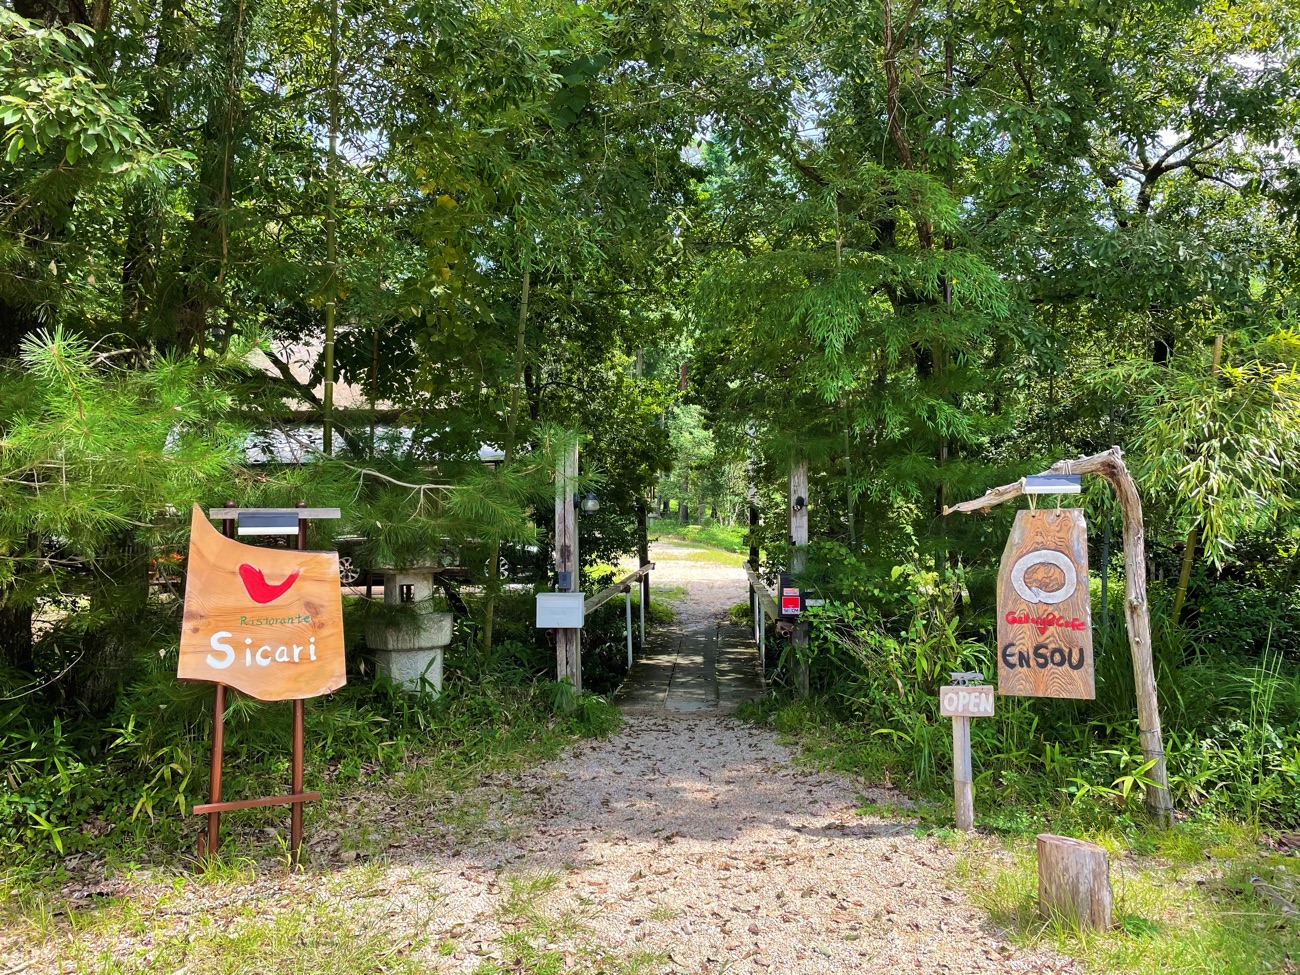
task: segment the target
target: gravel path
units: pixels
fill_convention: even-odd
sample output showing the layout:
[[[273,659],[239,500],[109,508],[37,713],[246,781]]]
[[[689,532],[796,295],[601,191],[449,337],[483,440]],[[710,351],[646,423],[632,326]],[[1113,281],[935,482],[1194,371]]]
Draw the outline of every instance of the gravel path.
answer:
[[[653,543],[650,555],[656,567],[651,576],[652,587],[656,589],[681,587],[687,590],[687,599],[673,601],[673,608],[678,623],[685,626],[700,625],[712,626],[717,620],[725,620],[731,605],[747,600],[747,583],[745,574],[739,563],[741,556],[735,556],[736,566],[697,559],[701,555],[719,558],[718,552],[671,540],[662,540]]]
[[[949,882],[957,855],[932,840],[912,836],[910,823],[857,815],[862,793],[843,779],[800,769],[772,733],[722,715],[655,713],[638,709],[628,712],[622,732],[608,741],[578,748],[571,758],[534,772],[526,786],[543,794],[535,834],[512,870],[565,869],[564,883],[553,895],[552,910],[584,913],[589,936],[618,955],[647,950],[667,957],[665,971],[818,973],[841,972],[1059,972],[1073,969],[1059,958],[1017,952]],[[684,586],[688,595],[673,608],[685,628],[712,628],[746,594],[744,575],[739,568],[691,561],[685,546],[661,542],[654,553],[656,587]],[[897,794],[867,789],[868,800],[898,802]]]
[[[910,823],[856,815],[856,792],[844,779],[802,771],[770,734],[723,716],[632,714],[620,735],[535,773],[529,784],[545,790],[535,831],[511,871],[563,870],[563,884],[552,893],[548,910],[584,916],[587,937],[619,956],[647,950],[668,958],[654,971],[812,973],[853,972],[1057,972],[1074,970],[1045,954],[1021,954],[1009,945],[949,881],[956,854],[931,839],[913,837]],[[883,791],[867,790],[870,800],[897,800]]]

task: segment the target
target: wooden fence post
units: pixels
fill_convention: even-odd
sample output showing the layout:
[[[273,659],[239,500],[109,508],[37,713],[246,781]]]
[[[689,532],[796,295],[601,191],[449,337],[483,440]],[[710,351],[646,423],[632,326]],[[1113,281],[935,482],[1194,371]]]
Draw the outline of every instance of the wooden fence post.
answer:
[[[637,510],[638,528],[638,567],[642,568],[649,563],[648,519],[648,504],[643,500],[638,502]],[[646,616],[649,607],[651,595],[651,587],[649,574],[645,573],[640,580],[640,644],[643,649],[645,644]]]
[[[965,716],[953,716],[952,721],[954,769],[955,824],[957,829],[969,832],[974,829],[972,773],[972,760],[970,718]]]
[[[578,447],[576,439],[557,463],[555,523],[555,564],[558,578],[557,591],[581,592],[578,542],[577,513],[574,502],[576,481],[578,474]],[[581,691],[581,629],[560,628],[556,630],[557,680],[568,678],[576,691]]]
[[[793,547],[790,562],[790,573],[797,578],[807,569],[809,531],[808,526],[808,461],[802,458],[790,469],[788,505],[790,521],[790,536]],[[807,623],[801,619],[794,625],[791,640],[798,661],[795,674],[798,693],[805,698],[809,693],[809,667],[803,657],[809,642]]]

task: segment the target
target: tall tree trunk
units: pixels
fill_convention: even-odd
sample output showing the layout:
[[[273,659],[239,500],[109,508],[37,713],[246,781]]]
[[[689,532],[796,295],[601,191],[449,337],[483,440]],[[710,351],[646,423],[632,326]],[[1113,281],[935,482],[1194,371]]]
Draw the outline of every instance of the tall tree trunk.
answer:
[[[80,661],[68,672],[64,696],[94,715],[108,714],[115,703],[119,689],[130,674],[133,654],[141,651],[140,628],[148,597],[148,549],[127,533],[113,541],[96,561],[97,570],[90,596],[92,625],[82,638]]]
[[[337,179],[339,88],[339,11],[338,0],[331,0],[329,101],[329,152],[327,162],[327,201],[325,218],[328,274],[326,292],[323,356],[324,383],[323,388],[322,418],[323,450],[327,456],[333,454],[333,417],[335,362],[335,330],[339,289],[337,253]]]
[[[34,642],[33,635],[33,610],[31,605],[16,601],[15,594],[27,559],[36,551],[39,541],[34,535],[28,537],[24,550],[12,552],[16,568],[14,581],[0,590],[0,668],[14,672],[23,680],[35,676]]]
[[[161,245],[164,205],[163,192],[145,181],[133,181],[125,191],[123,207],[127,220],[127,228],[121,276],[122,314],[124,331],[133,335],[141,326],[152,305],[156,302],[159,289],[157,260]],[[173,117],[174,85],[184,59],[178,42],[179,34],[177,28],[183,9],[182,0],[163,0],[159,13],[158,32],[152,70],[148,73],[146,103],[140,114],[142,125],[151,133],[167,132]]]

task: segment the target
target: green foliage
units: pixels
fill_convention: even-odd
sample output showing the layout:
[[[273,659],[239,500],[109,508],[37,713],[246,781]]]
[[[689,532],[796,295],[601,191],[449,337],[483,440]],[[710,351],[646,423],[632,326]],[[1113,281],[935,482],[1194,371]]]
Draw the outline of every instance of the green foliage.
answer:
[[[94,40],[90,31],[76,24],[61,28],[36,28],[29,22],[7,10],[0,10],[0,139],[5,163],[28,165],[52,153],[68,166],[76,166],[84,156],[100,172],[117,175],[145,162],[153,166],[183,161],[182,153],[156,154],[149,134],[132,113],[129,99],[97,82],[88,63]]]
[[[12,867],[39,877],[54,867],[62,856],[87,849],[108,860],[167,863],[192,846],[190,807],[206,795],[206,768],[211,726],[211,686],[175,683],[175,649],[154,660],[105,721],[63,722],[53,710],[33,705],[0,709],[0,773],[10,785],[0,798],[0,845]],[[576,737],[605,736],[618,728],[619,714],[600,698],[584,695],[568,710],[553,710],[553,686],[536,678],[549,664],[544,654],[508,646],[499,652],[518,663],[483,674],[475,655],[451,648],[445,692],[439,698],[413,697],[353,665],[346,688],[306,707],[308,781],[327,782],[325,806],[309,810],[307,823],[328,817],[329,800],[416,766],[448,791],[472,786],[487,770],[509,770],[552,755]],[[289,707],[229,696],[226,717],[227,760],[224,789],[229,796],[272,794],[282,790],[291,746]],[[271,850],[228,838],[226,852],[267,855]],[[239,836],[237,817],[226,824]]]
[[[952,583],[923,573],[911,606],[893,618],[834,600],[809,610],[810,640],[807,660],[819,702],[776,705],[776,727],[807,740],[814,755],[843,770],[898,784],[928,799],[947,803],[951,773],[950,723],[938,715],[938,688],[951,672],[980,671],[993,678],[988,632],[972,631],[952,612]],[[1294,829],[1300,822],[1289,798],[1300,785],[1300,669],[1274,649],[1253,660],[1234,646],[1192,645],[1183,631],[1164,627],[1157,628],[1155,653],[1171,787],[1176,806],[1207,822],[1233,815],[1266,827]],[[1107,628],[1095,628],[1097,699],[1090,702],[1000,698],[995,718],[972,723],[977,806],[987,826],[1019,832],[1045,826],[1130,824],[1141,821],[1140,800],[1149,765],[1141,758],[1129,647],[1118,613]],[[1008,819],[999,811],[1015,807],[1025,815]]]
[[[201,711],[120,687],[165,685],[154,661],[175,626],[184,512],[190,503],[337,504],[372,566],[458,560],[471,575],[464,674],[521,686],[551,667],[518,595],[496,578],[501,542],[547,550],[554,458],[565,437],[584,438],[582,480],[601,494],[601,513],[581,522],[588,567],[630,552],[651,490],[685,521],[720,520],[682,536],[736,553],[761,542],[768,572],[789,564],[787,479],[792,461],[807,460],[813,546],[803,584],[826,598],[805,660],[832,716],[874,725],[861,761],[925,790],[941,779],[946,753],[931,694],[945,671],[985,665],[991,580],[1005,519],[941,519],[942,506],[1066,456],[1121,443],[1141,481],[1157,597],[1195,529],[1185,630],[1167,631],[1157,599],[1158,662],[1181,801],[1282,822],[1294,780],[1294,666],[1296,406],[1297,21],[1279,4],[1113,3],[722,4],[392,3],[328,4],[158,0],[151,4],[33,4],[44,24],[0,12],[0,685],[17,702],[2,727],[31,804],[8,840],[74,848],[79,827],[53,809],[125,808],[100,773],[121,768],[141,814],[174,806],[193,781],[177,743],[192,740]],[[1143,772],[1133,740],[1131,688],[1117,623],[1098,637],[1101,692],[1094,705],[1016,702],[977,733],[995,762],[984,788],[1126,815]],[[593,624],[591,675],[611,687],[620,671],[619,621],[613,607]],[[298,465],[244,465],[248,432],[310,444]],[[318,451],[325,379],[338,380],[330,451]],[[579,715],[598,706],[558,686],[532,691]],[[753,502],[764,520],[751,540],[730,531]],[[337,327],[328,377],[322,331],[328,305]],[[1095,490],[1084,498],[1097,525],[1114,511]],[[478,459],[485,443],[506,455],[495,471]],[[358,731],[357,754],[381,749]]]
[[[1280,905],[1266,896],[1276,883],[1287,884],[1284,858],[1260,856],[1254,840],[1227,824],[1196,822],[1135,842],[1130,848],[1112,833],[1100,832],[1087,837],[1107,847],[1113,861],[1124,865],[1115,875],[1115,930],[1109,933],[1083,932],[1064,918],[1044,919],[1038,911],[1036,858],[1032,838],[1008,841],[1005,857],[970,856],[959,869],[973,887],[974,899],[1021,946],[1050,946],[1099,971],[1144,974],[1170,971],[1251,975],[1284,969],[1297,947],[1297,932]],[[1293,895],[1292,886],[1280,888]]]
[[[702,524],[696,525],[675,526],[671,521],[657,523],[654,530],[659,537],[695,543],[733,553],[744,554],[748,552],[748,543],[745,531],[736,526],[727,526],[706,521]]]
[[[1143,483],[1154,496],[1167,499],[1165,516],[1177,526],[1199,526],[1205,540],[1205,557],[1218,568],[1238,535],[1251,530],[1265,530],[1290,514],[1295,502],[1288,485],[1300,461],[1300,373],[1296,373],[1300,340],[1292,331],[1280,331],[1244,348],[1229,349],[1230,365],[1212,371],[1199,362],[1178,363],[1171,369],[1145,368],[1122,378],[1134,387],[1148,386],[1151,390],[1138,404],[1144,419],[1134,444],[1143,459]]]
[[[153,528],[153,522],[169,508],[185,512],[213,482],[227,475],[238,460],[243,431],[234,420],[229,385],[242,368],[240,350],[225,359],[200,364],[192,359],[159,357],[148,369],[129,368],[106,361],[84,340],[58,330],[25,339],[20,358],[26,373],[9,375],[0,403],[5,432],[0,457],[6,475],[0,482],[0,587],[45,561],[23,543],[31,536],[60,539],[78,555],[92,559],[115,534]]]

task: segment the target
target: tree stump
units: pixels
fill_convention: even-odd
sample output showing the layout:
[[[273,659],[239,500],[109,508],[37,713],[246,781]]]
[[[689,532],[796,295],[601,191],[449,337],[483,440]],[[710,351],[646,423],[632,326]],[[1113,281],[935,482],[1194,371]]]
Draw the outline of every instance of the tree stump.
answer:
[[[1071,838],[1049,834],[1040,834],[1037,838],[1039,889],[1039,910],[1045,917],[1060,916],[1068,918],[1083,929],[1106,930],[1111,926],[1113,898],[1109,877],[1108,856],[1103,848],[1095,844]]]

